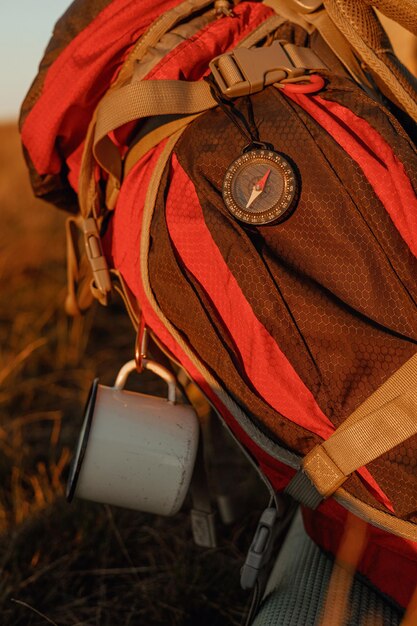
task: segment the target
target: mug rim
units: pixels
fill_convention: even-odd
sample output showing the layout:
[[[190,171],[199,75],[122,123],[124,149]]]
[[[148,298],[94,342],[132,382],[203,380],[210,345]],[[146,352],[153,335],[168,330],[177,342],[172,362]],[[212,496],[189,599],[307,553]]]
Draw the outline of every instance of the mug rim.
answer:
[[[71,463],[66,492],[66,500],[71,503],[74,497],[79,477],[88,442],[91,429],[99,384],[99,378],[95,378],[92,383],[86,401],[84,412],[84,418],[82,426],[82,433],[78,441],[77,451]]]

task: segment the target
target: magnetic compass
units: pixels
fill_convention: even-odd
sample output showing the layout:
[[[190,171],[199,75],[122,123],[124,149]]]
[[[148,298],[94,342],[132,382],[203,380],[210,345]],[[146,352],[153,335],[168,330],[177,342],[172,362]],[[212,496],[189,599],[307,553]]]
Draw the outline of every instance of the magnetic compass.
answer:
[[[265,147],[260,149],[253,149],[245,152],[230,165],[226,173],[223,185],[223,197],[227,208],[234,217],[243,222],[255,225],[261,225],[276,221],[291,209],[297,190],[297,180],[294,170],[287,160],[279,153]]]

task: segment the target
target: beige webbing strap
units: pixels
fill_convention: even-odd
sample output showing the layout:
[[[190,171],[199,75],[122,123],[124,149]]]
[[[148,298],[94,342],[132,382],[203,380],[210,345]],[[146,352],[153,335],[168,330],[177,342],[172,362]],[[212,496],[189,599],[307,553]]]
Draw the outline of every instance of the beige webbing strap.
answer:
[[[83,152],[78,184],[78,194],[81,216],[85,218],[93,214],[95,210],[96,189],[94,173],[95,162],[93,152],[97,110],[92,118],[87,131]]]
[[[184,131],[182,128],[172,135],[171,136],[164,147],[156,165],[152,173],[151,179],[148,187],[145,201],[142,228],[145,226],[150,229],[150,224],[148,212],[154,210],[155,205],[161,181],[165,168],[171,157],[172,152],[178,140]],[[144,253],[141,245],[141,268],[144,261]],[[143,232],[141,237],[144,237]]]
[[[318,500],[329,496],[339,488],[351,473],[364,466],[417,433],[417,353],[399,369],[359,407],[348,418],[327,441],[316,447],[303,459],[301,472],[289,484],[286,491],[298,499],[300,493],[304,502],[315,500],[313,492],[320,495]],[[310,485],[309,489],[305,476],[309,479]]]
[[[119,151],[107,134],[132,121],[151,116],[175,114],[192,115],[214,108],[218,104],[211,94],[210,86],[204,81],[146,80],[132,83],[109,93],[103,98],[97,110],[97,119],[94,140],[94,155],[98,163],[111,175],[120,181],[122,166]],[[296,75],[302,75],[305,70],[318,71],[327,68],[312,50],[289,44],[281,46],[277,41],[269,48],[244,49],[238,47],[234,52],[221,55],[214,60],[218,63],[218,70],[211,66],[215,76],[219,75],[229,88],[237,86],[246,93],[251,93],[256,81],[252,81],[252,75],[258,79],[257,90],[270,83],[285,79],[292,71],[297,70]],[[242,75],[240,63],[244,63],[250,79]],[[266,60],[270,65],[263,67]]]
[[[120,179],[121,175],[121,161],[119,150],[107,136],[110,132],[131,121],[155,115],[179,114],[190,115],[205,111],[216,106],[217,102],[211,95],[209,85],[203,81],[192,82],[172,80],[150,80],[129,84],[116,91],[111,92],[101,101],[97,113],[97,121],[94,142],[94,154],[96,159],[107,172]]]
[[[79,249],[80,227],[80,219],[75,217],[69,217],[66,221],[66,243],[67,265],[67,293],[65,301],[65,309],[67,314],[74,317],[83,313],[89,309],[92,303],[93,297],[90,288],[92,277],[91,269],[85,258],[80,256]]]
[[[130,53],[117,78],[110,88],[108,94],[118,91],[126,82],[131,80],[135,64],[143,59],[149,49],[156,45],[166,33],[188,17],[213,3],[213,0],[185,0],[185,2],[162,14],[159,18],[155,20],[143,35]],[[108,166],[103,165],[105,170],[109,173],[110,179],[107,190],[106,203],[109,208],[113,208],[117,199],[120,186],[121,172],[121,165],[120,154],[110,140],[103,140],[103,144],[98,147],[98,151],[101,155],[104,163]],[[91,192],[92,169],[94,165],[93,156],[93,148],[95,141],[95,128],[96,112],[95,116],[90,126],[84,153],[85,157],[81,171],[80,189],[80,198],[84,199],[84,204],[88,205],[87,209],[80,208],[83,215],[89,215],[92,207]]]
[[[287,0],[263,0],[263,4],[273,9],[277,14],[286,20],[295,24],[303,28],[306,32],[310,34],[314,31],[314,27],[313,27],[304,19],[304,15],[300,14]]]

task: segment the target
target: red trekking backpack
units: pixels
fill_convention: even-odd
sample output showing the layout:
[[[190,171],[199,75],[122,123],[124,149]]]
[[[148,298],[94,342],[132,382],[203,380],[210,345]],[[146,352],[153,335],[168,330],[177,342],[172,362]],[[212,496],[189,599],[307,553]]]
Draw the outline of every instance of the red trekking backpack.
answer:
[[[91,6],[76,1],[58,24],[36,80],[22,108],[21,129],[35,193],[76,214],[81,207],[81,216],[70,218],[67,232],[72,243],[77,224],[83,233],[92,273],[79,287],[76,254],[70,254],[69,310],[76,312],[88,307],[91,290],[105,304],[115,276],[125,291],[140,340],[145,327],[169,356],[182,366],[256,462],[273,492],[284,491],[303,504],[306,530],[323,549],[337,553],[348,510],[369,523],[369,541],[357,569],[377,587],[406,607],[417,584],[417,492],[416,488],[417,406],[417,158],[412,136],[417,118],[416,82],[398,62],[369,2],[278,0],[239,3],[165,0],[135,3],[124,0],[99,0]],[[415,17],[406,4],[396,18],[416,33]],[[380,8],[392,13],[394,3],[379,2]]]

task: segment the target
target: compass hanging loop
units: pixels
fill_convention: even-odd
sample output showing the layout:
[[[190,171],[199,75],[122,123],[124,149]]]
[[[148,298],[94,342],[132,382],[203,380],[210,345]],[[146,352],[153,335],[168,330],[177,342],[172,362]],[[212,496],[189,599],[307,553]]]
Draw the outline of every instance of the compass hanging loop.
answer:
[[[272,151],[273,149],[273,145],[269,143],[265,142],[257,141],[252,141],[246,145],[241,152],[246,153],[255,150],[267,150]]]

